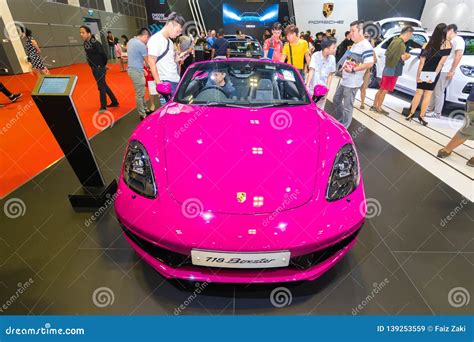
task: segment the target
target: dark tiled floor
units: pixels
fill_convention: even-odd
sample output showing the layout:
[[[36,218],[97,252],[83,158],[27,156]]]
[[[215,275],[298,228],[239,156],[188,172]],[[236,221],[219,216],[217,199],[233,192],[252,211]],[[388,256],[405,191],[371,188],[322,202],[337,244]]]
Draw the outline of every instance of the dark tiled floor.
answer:
[[[460,307],[448,301],[450,290],[461,287],[461,294],[474,295],[473,269],[474,255],[474,206],[466,203],[461,196],[367,129],[354,122],[350,129],[359,151],[368,200],[373,209],[357,244],[341,262],[316,281],[276,285],[232,285],[212,284],[206,286],[166,280],[138,258],[123,238],[112,209],[105,212],[95,224],[84,224],[91,214],[72,212],[67,198],[79,185],[67,163],[60,161],[3,200],[1,206],[10,198],[20,199],[25,205],[24,215],[12,220],[1,213],[0,256],[0,310],[5,302],[2,314],[175,314],[180,304],[186,304],[180,314],[248,314],[252,315],[309,314],[393,314],[443,314],[464,315],[473,313],[472,301]],[[118,175],[127,138],[139,119],[132,113],[92,140],[92,145],[106,178],[110,180]],[[281,286],[291,293],[291,304],[277,309],[270,301],[271,291]],[[102,287],[108,287],[113,292],[113,303],[102,308],[93,303],[93,291]],[[30,278],[33,282],[18,298],[10,299]],[[456,209],[457,213],[445,226],[440,221]],[[193,296],[198,288],[202,290],[198,296]]]

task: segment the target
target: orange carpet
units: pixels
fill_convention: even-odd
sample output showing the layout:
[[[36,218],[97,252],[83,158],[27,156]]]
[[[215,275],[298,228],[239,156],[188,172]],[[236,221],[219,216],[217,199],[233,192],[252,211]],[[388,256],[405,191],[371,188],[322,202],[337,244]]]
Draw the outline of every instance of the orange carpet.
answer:
[[[39,173],[62,157],[63,153],[31,97],[31,92],[37,80],[36,75],[28,73],[20,75],[1,77],[1,82],[13,93],[22,92],[24,97],[15,103],[9,103],[7,98],[0,94],[0,103],[7,105],[0,109],[0,198],[4,197],[9,193]],[[79,76],[73,96],[74,101],[84,128],[89,139],[134,108],[135,104],[134,92],[132,83],[126,72],[120,72],[118,64],[108,64],[111,68],[107,74],[107,82],[119,101],[120,107],[111,109],[107,112],[101,114],[97,113],[100,106],[99,95],[96,83],[91,72],[90,67],[86,64],[78,64],[51,70],[51,74],[71,74]]]

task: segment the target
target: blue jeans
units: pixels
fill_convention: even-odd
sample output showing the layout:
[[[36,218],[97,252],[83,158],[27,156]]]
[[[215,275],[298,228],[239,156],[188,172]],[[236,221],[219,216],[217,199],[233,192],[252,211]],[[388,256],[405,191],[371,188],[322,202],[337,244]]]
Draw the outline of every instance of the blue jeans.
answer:
[[[109,59],[115,59],[115,50],[114,46],[112,46],[108,45]]]
[[[353,109],[353,105],[355,97],[359,88],[351,88],[344,86],[340,84],[337,89],[335,94],[333,98],[333,102],[335,107],[335,117],[340,123],[344,125],[346,129],[350,126],[352,119]]]

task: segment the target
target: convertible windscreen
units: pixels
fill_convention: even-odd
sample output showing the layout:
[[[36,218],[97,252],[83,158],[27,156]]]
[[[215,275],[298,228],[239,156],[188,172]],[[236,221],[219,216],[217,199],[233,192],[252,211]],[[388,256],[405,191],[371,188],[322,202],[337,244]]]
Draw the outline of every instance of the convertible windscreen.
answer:
[[[283,64],[277,64],[257,62],[243,62],[232,61],[228,62],[217,62],[198,64],[188,70],[176,94],[175,101],[186,104],[201,104],[217,106],[240,106],[244,107],[301,105],[310,103],[305,87],[297,73],[291,68]]]

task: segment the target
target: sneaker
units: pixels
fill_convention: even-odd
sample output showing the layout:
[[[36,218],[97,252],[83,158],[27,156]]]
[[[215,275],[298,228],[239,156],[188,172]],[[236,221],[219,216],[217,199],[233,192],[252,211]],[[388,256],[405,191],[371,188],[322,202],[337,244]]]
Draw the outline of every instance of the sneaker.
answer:
[[[103,113],[107,111],[107,109],[105,108],[100,108],[98,111],[98,113]]]
[[[377,112],[377,109],[373,106],[371,106],[370,108],[370,112],[371,111]]]
[[[12,94],[9,98],[11,102],[15,102],[20,98],[22,97],[22,93],[18,93],[16,94]]]
[[[118,107],[119,105],[119,103],[117,102],[113,102],[109,104],[108,103],[107,107]]]
[[[452,152],[448,152],[443,148],[444,149],[440,149],[437,154],[437,157],[442,159],[447,157],[451,155]],[[474,159],[474,158],[470,158],[473,159]],[[469,161],[468,162],[469,164]]]
[[[427,114],[426,112],[426,117],[435,118],[440,118],[441,116],[441,114],[439,113],[432,112],[428,112]]]
[[[467,166],[474,167],[474,157],[473,157],[469,159],[466,164]]]
[[[379,113],[385,115],[389,115],[389,112],[388,112],[381,108],[380,110],[375,110]]]

